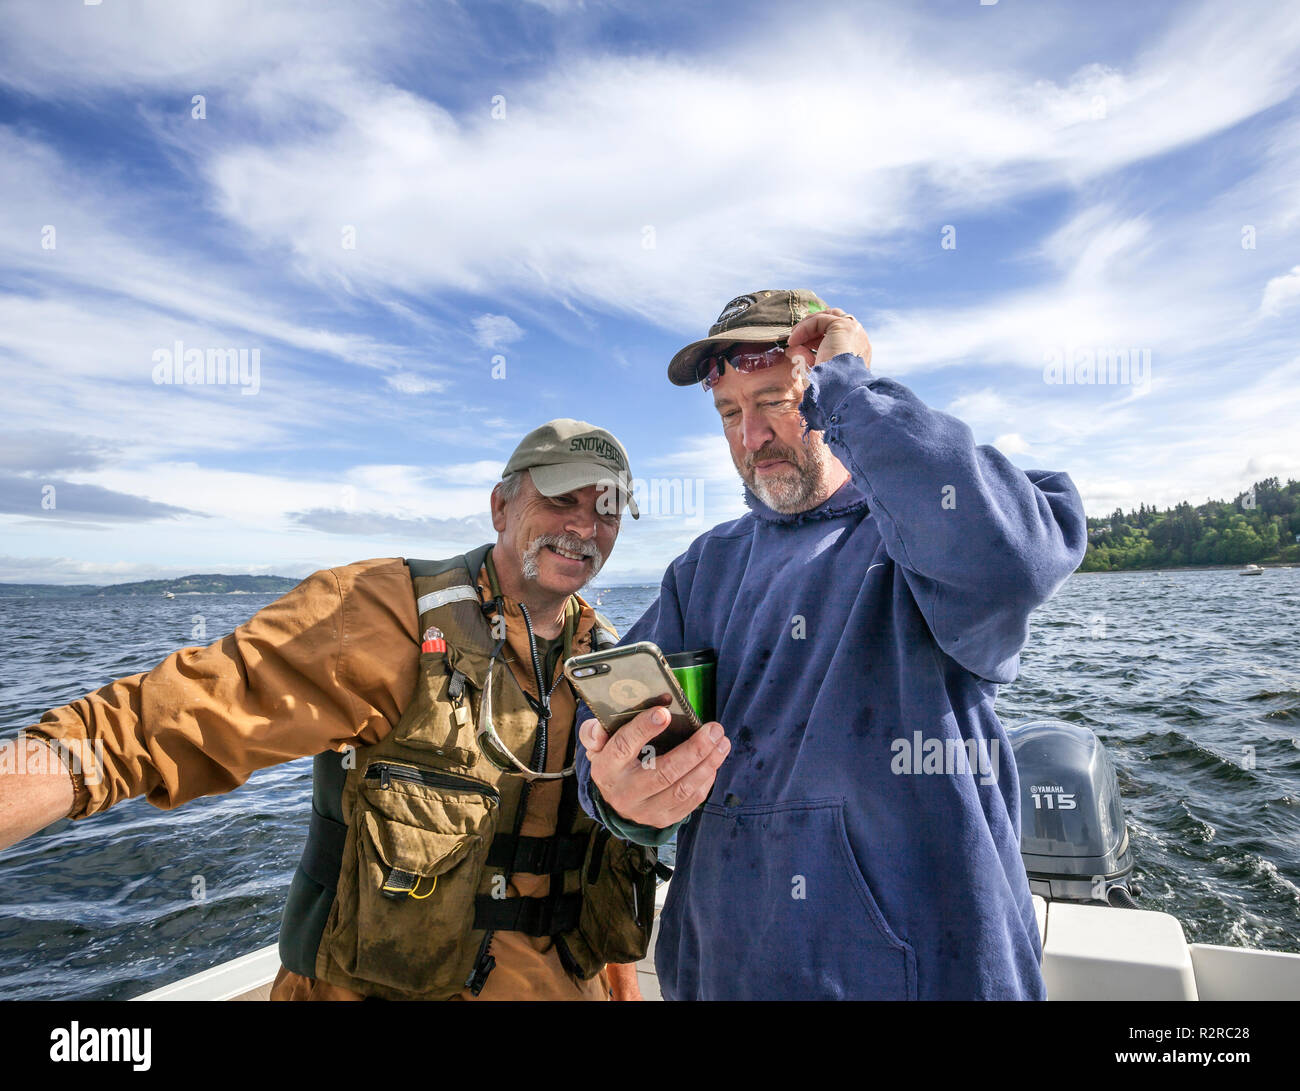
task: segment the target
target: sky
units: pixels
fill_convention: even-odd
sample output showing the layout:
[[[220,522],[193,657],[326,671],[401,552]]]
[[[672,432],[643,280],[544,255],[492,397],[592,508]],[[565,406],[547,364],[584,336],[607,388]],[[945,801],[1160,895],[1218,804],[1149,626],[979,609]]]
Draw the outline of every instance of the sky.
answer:
[[[12,0],[0,7],[0,581],[97,584],[211,571],[295,576],[369,557],[442,557],[492,539],[487,495],[518,440],[550,417],[577,417],[612,431],[627,447],[645,513],[624,526],[601,583],[654,582],[698,534],[746,509],[709,395],[667,383],[671,354],[703,334],[730,298],[761,288],[806,288],[857,316],[873,341],[873,371],[898,380],[1023,467],[1068,471],[1092,516],[1145,504],[1230,499],[1264,476],[1300,477],[1300,20],[1276,3],[981,2],[865,3],[398,2],[286,3],[245,0]],[[195,350],[244,364],[224,382],[169,381],[169,360]]]

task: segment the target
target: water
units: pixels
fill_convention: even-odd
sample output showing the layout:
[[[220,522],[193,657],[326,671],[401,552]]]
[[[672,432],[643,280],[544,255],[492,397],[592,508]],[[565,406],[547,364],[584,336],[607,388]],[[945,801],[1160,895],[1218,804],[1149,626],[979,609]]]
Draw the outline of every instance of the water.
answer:
[[[1115,761],[1128,815],[1144,907],[1169,911],[1181,920],[1190,941],[1300,951],[1300,670],[1296,662],[1296,619],[1300,617],[1300,570],[1273,570],[1252,579],[1225,572],[1078,574],[1035,617],[1019,680],[1001,691],[998,710],[1006,725],[1048,716],[1084,723],[1099,733]],[[310,788],[309,758],[255,774],[240,790],[164,813],[136,798],[82,823],[62,821],[0,855],[0,997],[125,999],[274,942],[284,895],[304,840]],[[212,640],[272,600],[271,596],[202,596],[189,599],[1,600],[0,733],[5,735],[114,678],[147,669],[178,647],[194,644],[193,617],[201,612]],[[632,587],[605,591],[599,607],[623,631],[653,599],[656,587]]]

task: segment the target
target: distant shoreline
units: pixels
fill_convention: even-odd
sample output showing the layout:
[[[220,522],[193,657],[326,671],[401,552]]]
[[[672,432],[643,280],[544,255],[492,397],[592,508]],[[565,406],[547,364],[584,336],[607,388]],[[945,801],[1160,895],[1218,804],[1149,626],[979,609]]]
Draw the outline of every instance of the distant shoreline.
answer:
[[[0,582],[0,598],[127,598],[211,596],[270,594],[280,595],[297,586],[302,580],[270,575],[195,574],[179,578],[136,581],[105,585],[89,584],[53,584]]]
[[[169,594],[175,598],[203,596],[220,597],[243,595],[282,595],[300,584],[302,579],[274,576],[237,576],[214,574],[189,576],[168,580],[151,580],[102,585],[23,583],[0,581],[0,600],[78,598],[161,598]],[[626,583],[611,582],[598,587],[587,587],[584,597],[595,596],[614,588],[652,588],[658,586],[658,580]]]
[[[173,598],[282,595],[302,583],[300,579],[275,576],[236,576],[215,574],[164,580],[135,581],[118,584],[55,584],[0,582],[0,599],[111,598],[160,598],[170,593]],[[1170,567],[1076,570],[1075,575],[1115,575],[1141,573],[1222,572],[1241,572],[1245,564],[1215,564]],[[615,589],[657,587],[657,582],[643,581],[626,583],[612,582],[599,588],[592,586],[584,590],[584,598]],[[1263,569],[1287,569],[1300,566],[1271,562],[1250,562]]]
[[[1219,571],[1240,572],[1245,568],[1245,564],[1215,564],[1169,567],[1110,569],[1099,569],[1088,571],[1079,569],[1073,574],[1090,575],[1112,575],[1142,573]],[[1279,563],[1261,562],[1250,562],[1262,569],[1290,569],[1298,566]]]

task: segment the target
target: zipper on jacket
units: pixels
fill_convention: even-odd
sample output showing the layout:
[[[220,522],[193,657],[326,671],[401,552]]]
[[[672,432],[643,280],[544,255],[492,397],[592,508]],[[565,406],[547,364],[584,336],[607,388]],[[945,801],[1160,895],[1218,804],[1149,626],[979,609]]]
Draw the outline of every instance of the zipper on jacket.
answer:
[[[387,790],[393,779],[410,781],[431,787],[482,794],[495,803],[500,803],[500,795],[495,787],[474,779],[425,769],[415,766],[385,761],[376,761],[368,765],[363,779],[368,780],[379,779],[379,788]]]
[[[538,655],[536,640],[527,606],[521,602],[520,607],[525,625],[538,699],[534,700],[525,690],[525,696],[539,718],[534,753],[530,766],[539,771],[544,770],[547,756],[549,719],[551,714],[550,705],[550,696],[556,686],[547,691]]]

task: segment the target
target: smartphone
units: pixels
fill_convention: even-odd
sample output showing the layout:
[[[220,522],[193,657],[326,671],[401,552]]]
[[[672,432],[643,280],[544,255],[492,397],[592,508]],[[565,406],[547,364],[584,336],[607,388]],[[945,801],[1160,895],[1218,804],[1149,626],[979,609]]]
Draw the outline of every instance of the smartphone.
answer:
[[[667,708],[671,719],[667,728],[649,743],[659,755],[674,748],[700,728],[701,723],[684,695],[661,650],[652,641],[633,644],[570,658],[564,664],[564,673],[605,730],[612,735],[643,711],[659,706]]]

